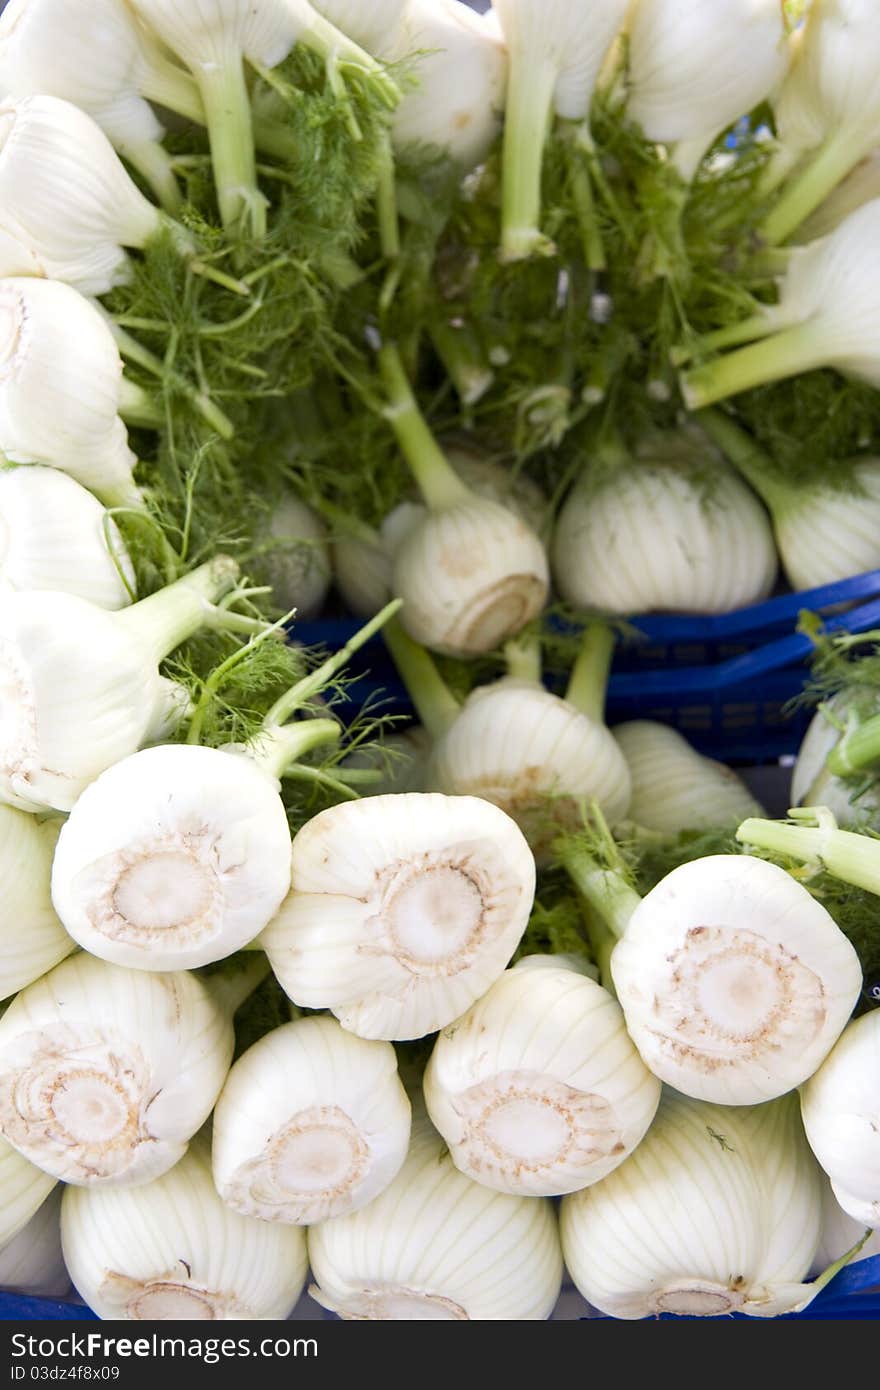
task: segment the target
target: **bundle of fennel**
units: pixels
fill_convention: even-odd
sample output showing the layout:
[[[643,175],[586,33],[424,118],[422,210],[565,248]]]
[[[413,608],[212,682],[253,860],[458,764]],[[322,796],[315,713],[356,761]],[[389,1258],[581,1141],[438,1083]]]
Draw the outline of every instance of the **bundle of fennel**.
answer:
[[[557,1306],[565,1269],[595,1314],[627,1319],[663,1314],[776,1316],[808,1308],[845,1264],[871,1256],[880,1224],[879,896],[872,775],[880,755],[871,640],[820,648],[811,690],[825,697],[797,768],[789,822],[770,821],[736,771],[702,757],[676,729],[641,719],[608,727],[604,691],[626,619],[648,611],[715,614],[880,567],[880,397],[877,34],[868,0],[496,0],[487,14],[450,0],[12,0],[0,15],[0,1052],[0,1287],[78,1297],[101,1318],[281,1320],[306,1296],[345,1320],[546,1320]],[[410,694],[420,727],[394,729],[380,693],[351,715],[348,659],[380,632]],[[338,652],[303,645],[303,618],[355,612],[364,623]]]

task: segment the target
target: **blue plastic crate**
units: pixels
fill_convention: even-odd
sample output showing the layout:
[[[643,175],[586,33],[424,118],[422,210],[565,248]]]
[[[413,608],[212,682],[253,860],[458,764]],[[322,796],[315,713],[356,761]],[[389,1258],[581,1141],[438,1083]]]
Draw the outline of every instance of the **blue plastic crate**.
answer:
[[[823,615],[827,631],[863,631],[880,626],[880,569],[812,590],[783,594],[756,605],[714,617],[656,614],[631,619],[632,636],[617,647],[608,689],[607,720],[612,724],[635,718],[654,719],[679,729],[700,752],[735,765],[766,763],[796,753],[811,716],[809,708],[789,708],[802,690],[814,644],[795,630],[802,610]],[[378,712],[411,719],[413,705],[379,636],[363,646],[346,668],[353,679],[340,712],[369,705]],[[300,643],[338,649],[357,632],[358,620],[339,618],[293,624],[293,634]]]

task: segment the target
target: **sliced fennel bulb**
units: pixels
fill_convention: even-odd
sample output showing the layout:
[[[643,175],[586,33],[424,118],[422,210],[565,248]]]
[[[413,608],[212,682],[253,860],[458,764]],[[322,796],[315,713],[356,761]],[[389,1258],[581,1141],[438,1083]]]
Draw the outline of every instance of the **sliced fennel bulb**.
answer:
[[[222,1202],[212,1183],[209,1136],[201,1134],[172,1170],[142,1186],[120,1189],[67,1188],[63,1196],[61,1223],[64,1257],[77,1291],[100,1318],[128,1320],[279,1320],[288,1317],[302,1292],[307,1274],[306,1240],[302,1230],[242,1217]]]
[[[472,1008],[439,1034],[424,1077],[424,1097],[431,1119],[447,1143],[455,1166],[475,1181],[495,1190],[529,1196],[551,1196],[580,1189],[602,1178],[624,1160],[644,1136],[659,1103],[660,1083],[645,1067],[627,1033],[622,1012],[612,996],[597,983],[557,957],[531,957],[504,973]]]
[[[234,1042],[231,1014],[266,972],[264,962],[256,955],[237,974],[208,983],[185,971],[160,975],[129,971],[78,952],[19,993],[0,1019],[0,1134],[24,1156],[54,1178],[80,1185],[103,1184],[127,1185],[147,1182],[176,1164],[211,1111],[230,1067]]]
[[[728,0],[720,6],[716,0],[635,0],[628,19],[629,78],[628,113],[642,128],[647,139],[673,145],[672,156],[685,181],[690,182],[702,158],[718,135],[770,95],[782,80],[791,58],[780,0]]]
[[[123,364],[113,336],[99,311],[75,290],[61,282],[11,276],[0,281],[0,450],[9,463],[50,465],[69,475],[107,504],[140,507],[143,501],[131,475],[135,461],[120,414],[124,394]]]
[[[120,612],[109,613],[72,595],[47,592],[2,592],[0,602],[0,801],[27,810],[70,810],[81,793],[103,771],[148,740],[168,706],[167,683],[159,676],[158,663],[176,646],[203,626],[222,625],[224,615],[211,605],[234,586],[238,566],[226,556],[216,558],[175,583]]]
[[[25,812],[0,804],[0,880],[3,884],[3,895],[0,904],[0,1000],[6,999],[39,978],[73,951],[77,945],[65,930],[52,907],[50,885],[53,858],[60,827],[59,820],[40,822]]]
[[[493,8],[510,55],[510,73],[506,100],[502,176],[502,259],[513,260],[553,252],[553,245],[540,231],[542,161],[554,114],[567,120],[583,122],[587,128],[593,92],[605,56],[626,17],[627,0],[494,0]]]
[[[312,1009],[330,1008],[345,1028],[362,1037],[398,1040],[420,1038],[445,1026],[471,1005],[505,969],[525,929],[534,896],[536,864],[517,825],[498,808],[477,798],[410,793],[373,797],[323,810],[294,836],[290,895],[259,939],[283,988],[296,1005]]]
[[[0,472],[0,577],[17,589],[41,589],[71,593],[107,610],[118,610],[133,602],[135,578],[130,558],[115,523],[95,497],[72,478],[54,469],[41,467],[16,467]]]
[[[777,573],[777,558],[771,528],[764,508],[742,481],[688,434],[680,433],[649,441],[642,458],[621,457],[619,466],[592,484],[587,473],[562,505],[552,544],[553,571],[561,597],[583,609],[622,614],[664,611],[723,613],[758,601],[770,593]]]
[[[232,1068],[218,1100],[213,1120],[212,1165],[215,1185],[224,1202],[244,1215],[291,1225],[311,1225],[362,1208],[388,1186],[405,1160],[410,1136],[410,1103],[398,1075],[395,1051],[389,1042],[363,1040],[345,1031],[333,1017],[305,1017],[272,1031],[247,1050]]]
[[[63,1259],[60,1232],[60,1213],[62,1188],[59,1184],[49,1195],[17,1236],[0,1248],[0,1289],[42,1298],[63,1298],[70,1290],[70,1277]]]
[[[834,1194],[843,1210],[864,1227],[880,1227],[880,1011],[874,1010],[850,1022],[825,1060],[801,1089],[801,1110],[808,1141],[821,1166],[829,1176]]]
[[[2,276],[39,274],[68,283],[85,294],[101,295],[126,279],[128,268],[124,247],[143,247],[161,228],[160,212],[137,190],[103,131],[92,118],[72,103],[53,96],[37,95],[18,99],[8,98],[0,104],[0,270]],[[40,269],[34,272],[34,257]]]
[[[786,271],[780,282],[778,304],[758,306],[756,314],[731,329],[708,335],[699,345],[706,351],[752,340],[750,344],[682,374],[680,381],[686,405],[693,410],[772,381],[826,366],[873,385],[880,385],[880,337],[876,328],[880,318],[880,277],[876,272],[880,234],[880,199],[875,198],[846,217],[827,237],[790,251]]]
[[[627,818],[648,829],[673,834],[683,830],[709,829],[729,824],[737,824],[747,816],[761,814],[761,808],[737,774],[723,764],[698,754],[677,730],[656,722],[636,720],[615,726],[612,732],[625,758],[630,772],[632,791]]]
[[[637,896],[617,871],[602,869],[574,844],[561,847],[562,860],[580,893],[618,939],[610,956],[610,973],[630,1034],[647,1066],[663,1081],[689,1096],[725,1105],[754,1105],[781,1096],[806,1080],[823,1061],[847,1023],[861,990],[862,976],[858,955],[827,911],[800,883],[774,864],[743,854],[706,856],[672,870],[643,899]],[[746,820],[744,826],[765,824]]]
[[[380,364],[386,391],[385,414],[428,506],[428,514],[405,535],[394,552],[392,591],[404,601],[401,620],[410,636],[430,649],[467,658],[491,650],[526,626],[542,610],[549,588],[548,560],[538,536],[510,509],[480,496],[464,484],[439,448],[419,410],[397,349],[390,343],[380,350]]]
[[[0,1252],[10,1245],[27,1226],[56,1186],[58,1180],[33,1164],[3,1139],[0,1138],[0,1224]]]
[[[603,1313],[627,1320],[666,1312],[697,1316],[716,1316],[736,1311],[766,1318],[806,1307],[824,1283],[803,1284],[818,1244],[822,1212],[821,1176],[805,1141],[795,1096],[785,1096],[762,1106],[733,1108],[695,1100],[665,1088],[654,1123],[634,1153],[604,1180],[562,1200],[561,1237],[566,1265],[582,1295]]]
[[[411,1146],[402,1170],[386,1190],[359,1212],[320,1223],[308,1231],[309,1258],[315,1282],[309,1292],[319,1303],[347,1320],[546,1320],[561,1290],[562,1264],[555,1214],[549,1201],[494,1192],[471,1181],[456,1169],[447,1148],[423,1117],[414,1118]]]

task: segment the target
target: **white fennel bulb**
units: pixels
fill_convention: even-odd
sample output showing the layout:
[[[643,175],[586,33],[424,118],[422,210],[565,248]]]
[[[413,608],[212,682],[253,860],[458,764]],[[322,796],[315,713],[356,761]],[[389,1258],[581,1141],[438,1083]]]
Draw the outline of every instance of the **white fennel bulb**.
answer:
[[[508,964],[527,925],[535,888],[535,861],[517,825],[497,807],[476,798],[411,793],[367,798],[321,811],[294,836],[290,895],[259,940],[280,983],[293,1002],[305,1008],[330,1009],[347,1029],[363,1037],[396,1040],[419,1038],[449,1024],[481,996]]]
[[[559,829],[580,824],[584,804],[595,799],[611,824],[627,815],[632,787],[625,758],[604,722],[604,700],[615,637],[603,624],[588,625],[564,698],[545,690],[538,671],[532,679],[516,676],[516,656],[512,653],[513,675],[475,689],[435,743],[431,766],[435,786],[444,793],[478,796],[497,804],[521,826],[536,854],[542,856]]]
[[[207,1119],[228,1073],[233,1051],[232,1012],[266,972],[258,955],[235,975],[208,984],[187,971],[160,975],[129,971],[78,952],[19,993],[0,1019],[0,1134],[26,1158],[52,1176],[74,1185],[147,1183],[180,1160],[191,1138]]]
[[[700,161],[717,136],[770,95],[782,81],[791,58],[785,24],[784,8],[779,0],[701,0],[636,0],[627,25],[629,61],[628,113],[650,140],[674,145],[673,158],[686,181],[690,181]]]
[[[179,198],[169,159],[159,143],[164,131],[146,97],[168,98],[176,86],[172,68],[149,50],[125,0],[11,0],[0,19],[0,87],[6,95],[18,97],[47,94],[68,100],[94,118],[119,152],[141,171],[167,206],[173,207]]]
[[[370,53],[376,55],[388,44],[389,37],[396,33],[404,12],[410,4],[410,0],[314,0],[314,8],[331,23]]]
[[[598,983],[551,956],[542,959],[543,968],[516,966],[505,972],[473,1007],[438,1035],[424,1078],[424,1096],[430,1117],[448,1145],[455,1166],[477,1182],[499,1191],[531,1196],[550,1196],[578,1190],[604,1177],[626,1158],[644,1136],[659,1103],[660,1082],[647,1070],[628,1034],[619,1004]]]
[[[393,556],[402,539],[427,515],[423,504],[407,500],[398,504],[384,519],[377,532],[360,525],[338,535],[333,544],[334,577],[347,607],[358,616],[372,616],[392,597]],[[538,535],[542,531],[547,511],[547,501],[539,486],[523,473],[516,473],[502,463],[456,443],[446,443],[444,447],[445,457],[464,483],[476,494],[504,506],[514,513]]]
[[[632,791],[627,818],[645,828],[671,834],[686,830],[709,829],[729,824],[737,824],[747,816],[762,815],[762,808],[736,773],[722,763],[700,755],[677,730],[656,722],[637,720],[615,726],[612,732],[626,760],[630,772]]]
[[[0,229],[6,234],[0,242],[2,276],[32,274],[33,257],[38,260],[42,275],[68,283],[84,294],[101,295],[126,279],[129,267],[124,247],[143,248],[162,226],[159,212],[137,189],[98,123],[72,103],[53,96],[37,95],[0,102]],[[23,248],[20,257],[15,254],[16,244]]]
[[[763,506],[738,476],[704,448],[700,450],[685,437],[672,436],[652,455],[620,462],[619,467],[592,481],[587,473],[574,488],[560,510],[552,545],[553,571],[561,597],[580,608],[614,614],[636,614],[659,610],[709,614],[727,612],[759,601],[770,593],[777,574],[777,557],[770,523]]]
[[[843,1256],[861,1240],[865,1233],[865,1224],[855,1220],[844,1211],[835,1197],[830,1181],[824,1181],[823,1186],[823,1217],[819,1245],[809,1274],[815,1275]],[[880,1256],[880,1225],[854,1257],[852,1263]]]
[[[552,245],[540,230],[542,164],[554,114],[568,120],[588,123],[593,92],[605,57],[625,19],[629,0],[494,0],[493,9],[509,52],[509,75],[505,112],[502,182],[502,257],[509,261],[552,250]]]
[[[62,1298],[69,1292],[71,1281],[63,1259],[60,1231],[60,1209],[63,1188],[59,1184],[52,1192],[17,1236],[7,1244],[0,1247],[0,1290],[8,1290],[34,1297]]]
[[[764,384],[827,366],[875,386],[880,385],[880,275],[876,274],[880,256],[880,198],[875,198],[850,214],[827,237],[789,251],[785,275],[780,279],[778,303],[761,306],[756,314],[728,331],[708,335],[701,341],[704,348],[722,347],[735,342],[750,343],[682,374],[681,385],[686,404],[693,410]]]
[[[346,1031],[332,1016],[306,1017],[271,1031],[246,1051],[232,1069],[216,1105],[213,1124],[212,1162],[215,1185],[224,1202],[245,1215],[284,1224],[311,1225],[362,1208],[388,1186],[404,1162],[410,1138],[410,1102],[398,1075],[396,1053],[389,1042],[363,1040]]]
[[[880,1011],[874,1010],[850,1022],[825,1060],[801,1089],[801,1110],[808,1141],[818,1160],[829,1177],[835,1197],[845,1212],[866,1227],[880,1227]]]
[[[287,1318],[300,1297],[307,1275],[306,1239],[300,1228],[280,1226],[244,1217],[223,1203],[212,1184],[209,1139],[201,1134],[175,1168],[143,1186],[121,1189],[67,1188],[63,1196],[61,1224],[64,1257],[74,1284],[84,1301],[103,1319],[156,1321],[225,1320],[279,1320]]]
[[[315,511],[291,492],[286,492],[272,509],[258,537],[259,551],[253,568],[256,578],[272,586],[274,603],[286,610],[295,610],[295,616],[301,619],[315,616],[321,610],[331,582],[331,567],[326,529]]]
[[[793,150],[793,159],[809,150],[762,225],[762,239],[772,244],[785,241],[851,171],[880,142],[880,93],[875,82],[880,53],[876,6],[872,0],[823,0],[810,6],[797,46],[797,56],[789,81],[782,90],[778,112],[783,150]]]
[[[437,444],[418,407],[396,346],[387,343],[378,354],[386,391],[385,414],[428,507],[427,515],[409,530],[397,546],[393,557],[392,590],[404,602],[400,620],[411,638],[431,649],[464,658],[492,650],[517,633],[542,611],[550,587],[546,552],[537,534],[508,507],[482,497],[465,485]]]
[[[361,1211],[316,1225],[308,1231],[309,1258],[315,1282],[309,1293],[322,1305],[348,1320],[547,1320],[561,1288],[562,1264],[556,1218],[550,1201],[495,1192],[477,1184],[458,1171],[442,1139],[421,1116],[414,1119],[411,1146],[404,1166],[389,1187]]]
[[[0,577],[17,589],[41,589],[71,593],[107,610],[118,610],[133,602],[135,581],[134,570],[119,531],[106,510],[90,492],[65,473],[47,467],[17,467],[0,472]]]
[[[565,1263],[579,1291],[599,1310],[618,1319],[637,1319],[666,1312],[691,1316],[715,1316],[736,1312],[764,1318],[802,1309],[811,1302],[823,1283],[803,1284],[818,1243],[822,1210],[821,1175],[805,1141],[795,1096],[787,1096],[758,1107],[733,1108],[705,1103],[665,1090],[654,1122],[636,1151],[605,1180],[563,1199],[560,1226]]]
[[[11,277],[0,280],[0,451],[10,463],[47,465],[66,473],[108,505],[143,507],[142,499],[131,475],[135,460],[120,413],[124,405],[123,363],[111,332],[99,311],[73,288],[59,281]],[[27,487],[25,483],[12,484],[11,489]]]
[[[875,690],[867,687],[862,691],[840,693],[825,702],[815,713],[802,740],[792,774],[790,801],[792,806],[822,806],[830,810],[838,824],[846,827],[869,821],[875,816],[880,805],[880,790],[871,779],[867,786],[835,774],[827,765],[828,759],[844,738],[849,718],[853,716],[856,726],[860,721],[860,712],[868,716],[876,714],[878,702]]]
[[[408,0],[398,23],[378,51],[385,61],[399,62],[414,59],[402,84],[404,94],[392,120],[392,140],[398,151],[439,151],[463,171],[471,170],[485,158],[500,129],[508,64],[503,43],[488,30],[471,8],[459,0]]]
[[[397,88],[380,73],[374,61],[353,41],[338,30],[305,0],[211,0],[194,6],[185,0],[131,0],[135,10],[169,49],[188,67],[197,84],[208,130],[215,183],[222,222],[260,238],[266,231],[267,200],[258,187],[250,97],[244,63],[270,69],[282,61],[298,41],[315,50],[330,63],[346,62],[370,73],[392,106]]]
[[[746,854],[710,855],[673,869],[642,899],[614,871],[602,870],[574,846],[562,856],[580,892],[618,938],[610,957],[610,973],[630,1034],[647,1066],[663,1081],[686,1095],[724,1105],[756,1105],[784,1094],[805,1081],[820,1065],[845,1027],[861,991],[862,972],[856,951],[825,908],[802,885],[776,865]],[[764,822],[747,820],[746,827]]]
[[[24,812],[0,803],[0,880],[4,884],[0,907],[0,1000],[6,999],[41,976],[71,953],[76,945],[56,915],[51,902],[51,872],[60,824],[58,820],[41,822]]]
[[[0,801],[31,811],[51,809],[69,811],[83,791],[101,772],[132,752],[155,733],[156,722],[168,707],[167,682],[159,676],[158,664],[170,651],[202,627],[222,624],[223,616],[211,604],[234,586],[238,566],[227,557],[218,557],[166,588],[121,611],[112,614],[72,595],[44,591],[0,593]]]
[[[0,1137],[0,1228],[0,1251],[8,1247],[27,1226],[56,1186],[57,1179],[32,1163]]]

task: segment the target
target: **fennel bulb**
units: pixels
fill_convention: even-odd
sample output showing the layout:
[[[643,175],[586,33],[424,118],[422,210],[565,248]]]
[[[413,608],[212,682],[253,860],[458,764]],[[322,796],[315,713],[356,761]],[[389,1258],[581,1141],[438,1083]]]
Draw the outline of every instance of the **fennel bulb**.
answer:
[[[562,1262],[555,1214],[549,1201],[494,1192],[473,1182],[457,1170],[442,1140],[421,1115],[414,1119],[410,1150],[402,1169],[387,1189],[360,1211],[315,1225],[308,1232],[309,1259],[316,1284],[308,1290],[317,1302],[348,1320],[547,1320],[561,1288]]]
[[[846,1213],[835,1198],[830,1182],[823,1182],[823,1219],[819,1245],[810,1270],[811,1275],[817,1274],[852,1248],[864,1234],[865,1227]],[[880,1255],[880,1226],[874,1230],[871,1237],[854,1257],[852,1263]]]
[[[132,1185],[148,1182],[176,1164],[211,1111],[228,1072],[233,1052],[232,1014],[266,971],[257,955],[235,976],[204,981],[185,971],[160,975],[128,971],[79,952],[18,993],[0,1019],[0,1134],[32,1163],[66,1183]]]
[[[124,246],[142,248],[161,227],[161,215],[133,184],[106,135],[91,117],[68,101],[47,94],[0,101],[0,232],[0,275],[32,275],[34,256],[44,277],[63,281],[87,295],[101,295],[127,279],[128,267]]]
[[[508,48],[510,70],[505,111],[502,175],[502,258],[509,261],[552,252],[553,246],[540,231],[542,164],[554,113],[567,120],[583,122],[587,128],[593,92],[606,54],[625,20],[629,0],[527,0],[493,0],[493,8]]]
[[[614,726],[612,732],[626,760],[631,778],[632,792],[627,818],[650,830],[673,834],[686,830],[709,829],[739,822],[747,816],[762,814],[761,808],[737,774],[721,763],[698,754],[677,730],[656,722],[636,720]]]
[[[343,647],[276,700],[251,744],[208,748],[195,743],[145,748],[110,765],[81,794],[63,828],[52,869],[52,892],[56,910],[73,938],[94,955],[123,966],[154,971],[194,968],[223,959],[251,942],[274,915],[290,889],[291,841],[286,811],[280,795],[280,778],[300,773],[299,759],[311,750],[338,741],[342,731],[336,719],[307,717],[284,722],[304,707],[387,616],[383,613]],[[197,717],[189,729],[191,740],[200,732]]]
[[[302,1230],[243,1217],[222,1202],[211,1180],[209,1137],[201,1134],[172,1170],[140,1187],[120,1189],[66,1188],[62,1202],[61,1228],[64,1257],[77,1291],[100,1318],[154,1322],[166,1320],[279,1320],[288,1317],[303,1290],[307,1273],[306,1241]]]
[[[134,9],[165,45],[186,65],[196,82],[203,105],[219,207],[223,224],[261,238],[265,233],[268,201],[258,188],[251,104],[244,63],[268,70],[281,62],[298,41],[323,56],[331,67],[351,65],[369,74],[393,106],[397,90],[367,54],[325,19],[305,0],[212,0],[195,6],[184,0],[131,0]]]
[[[401,620],[410,636],[430,649],[467,658],[491,650],[518,632],[542,611],[548,592],[549,574],[545,550],[537,535],[510,508],[480,496],[464,484],[438,446],[420,412],[396,348],[390,344],[380,349],[380,365],[387,395],[385,413],[427,505],[429,513],[400,540],[393,557],[392,589],[403,601]]]
[[[696,1316],[717,1316],[736,1311],[756,1317],[770,1317],[807,1307],[824,1283],[803,1284],[818,1244],[822,1212],[821,1175],[805,1141],[795,1096],[786,1096],[761,1106],[732,1108],[695,1100],[665,1088],[654,1123],[634,1153],[603,1181],[563,1199],[560,1228],[566,1266],[582,1295],[603,1313],[627,1320],[667,1312]]]
[[[0,1237],[0,1252],[10,1245],[27,1226],[56,1186],[57,1179],[36,1166],[0,1137]]]
[[[880,385],[880,277],[876,272],[880,234],[880,198],[875,198],[846,217],[826,238],[790,250],[776,305],[759,305],[756,313],[736,327],[702,339],[703,348],[724,347],[727,343],[757,341],[681,374],[680,382],[686,405],[694,410],[760,385],[826,366],[875,386]]]
[[[397,31],[402,17],[411,0],[314,0],[314,8],[338,29],[375,56]]]
[[[876,7],[872,0],[822,0],[810,6],[797,47],[797,59],[788,85],[782,91],[779,108],[780,132],[784,149],[793,145],[796,152],[810,151],[798,166],[760,229],[762,240],[772,245],[785,241],[880,140],[880,99],[876,79],[880,50]]]
[[[850,1022],[823,1063],[801,1089],[802,1117],[808,1141],[821,1166],[829,1176],[836,1199],[846,1213],[865,1227],[880,1227],[880,1011],[874,1010]]]
[[[539,655],[535,653],[535,670],[528,671],[529,657],[511,644],[508,676],[490,684],[476,687],[438,735],[432,756],[431,775],[438,790],[451,794],[479,796],[499,806],[519,824],[537,856],[544,857],[549,843],[560,828],[579,825],[584,804],[594,798],[611,824],[626,816],[632,788],[624,757],[604,722],[605,691],[614,643],[613,633],[602,624],[588,625],[564,698],[548,692],[540,682]],[[525,656],[522,674],[518,672],[519,657]]]
[[[570,1192],[598,1181],[620,1164],[642,1139],[654,1116],[660,1097],[660,1083],[646,1068],[627,1033],[622,1011],[609,992],[561,958],[532,956],[503,973],[475,1005],[438,1035],[424,1078],[424,1095],[429,1115],[446,1142],[457,1168],[475,1181],[495,1190],[529,1196],[550,1196]]]
[[[384,518],[377,532],[362,525],[341,530],[334,540],[332,553],[335,581],[348,609],[360,616],[372,616],[392,595],[393,554],[401,541],[427,514],[423,504],[405,499]],[[513,471],[502,463],[455,442],[443,444],[446,458],[463,482],[476,494],[504,506],[514,513],[538,535],[542,531],[547,511],[547,501],[539,486],[524,473]]]
[[[223,624],[224,615],[211,604],[234,586],[238,566],[222,555],[162,590],[121,611],[112,614],[68,593],[3,591],[0,595],[0,801],[27,810],[70,810],[83,791],[102,771],[134,751],[150,736],[168,708],[167,682],[159,676],[158,662],[201,627]]]
[[[74,950],[76,944],[65,930],[52,907],[50,886],[53,859],[60,827],[58,819],[41,822],[21,811],[0,803],[0,881],[4,885],[0,905],[0,1000],[6,999],[50,970]]]
[[[505,45],[491,33],[469,6],[457,0],[408,0],[398,21],[377,51],[384,60],[397,63],[414,57],[411,88],[404,79],[403,96],[392,118],[392,144],[403,153],[438,151],[464,173],[483,161],[499,131],[507,74]]]
[[[15,1238],[0,1248],[0,1289],[43,1298],[63,1298],[70,1290],[71,1281],[63,1259],[60,1232],[60,1208],[63,1188],[58,1184]]]
[[[673,145],[672,157],[685,182],[690,182],[702,158],[718,135],[768,97],[783,79],[791,57],[786,31],[783,4],[778,0],[654,0],[636,0],[628,20],[629,73],[628,112],[650,141]]]
[[[616,871],[602,869],[574,844],[562,848],[561,857],[579,892],[618,938],[610,957],[610,972],[629,1032],[647,1066],[665,1083],[686,1095],[726,1106],[756,1105],[782,1095],[804,1082],[827,1056],[848,1021],[862,988],[862,973],[857,953],[826,910],[802,885],[776,865],[744,854],[706,856],[675,868],[641,899]]]
[[[160,145],[163,129],[146,97],[173,102],[179,79],[172,65],[150,49],[124,0],[9,0],[0,19],[0,90],[13,97],[47,94],[68,100],[91,116],[103,130],[119,153],[144,175],[164,205],[173,209],[180,200],[169,157]]]
[[[588,470],[567,497],[559,514],[551,549],[554,577],[561,596],[579,608],[614,614],[633,614],[660,611],[719,614],[756,602],[770,593],[777,574],[777,557],[770,523],[762,505],[736,474],[685,432],[647,441],[643,457],[622,457],[616,468],[593,480]]]
[[[217,1102],[213,1123],[212,1167],[216,1190],[228,1205],[245,1215],[283,1224],[310,1225],[362,1208],[388,1186],[404,1162],[410,1138],[410,1102],[398,1075],[396,1054],[390,1043],[356,1038],[330,1016],[306,1017],[273,1030],[248,1049],[233,1066]]]
[[[10,463],[48,465],[68,474],[107,504],[142,508],[143,501],[131,474],[136,461],[119,412],[124,403],[123,363],[111,332],[100,312],[71,287],[59,281],[12,277],[0,280],[0,451]],[[19,482],[5,486],[22,489],[28,484]]]
[[[505,969],[525,929],[534,896],[536,863],[516,823],[498,808],[477,798],[408,793],[374,797],[325,809],[305,825],[293,839],[291,893],[259,940],[279,981],[293,1002],[304,1008],[331,1010],[346,1029],[362,1037],[398,1040],[420,1038],[445,1026],[467,1009]]]
[[[71,477],[48,467],[18,467],[0,471],[0,577],[19,590],[41,589],[71,593],[107,610],[118,610],[130,604],[134,597],[134,570],[123,541],[112,518],[94,496]]]
[[[287,491],[271,510],[266,525],[259,528],[257,553],[253,568],[258,579],[272,586],[274,602],[286,611],[295,610],[295,616],[300,619],[312,617],[320,612],[331,583],[330,558],[326,530],[316,512],[291,491]]]
[[[880,805],[880,790],[872,783],[863,789],[858,780],[848,781],[845,776],[837,776],[827,765],[829,758],[846,738],[847,728],[858,728],[865,718],[877,713],[878,701],[876,691],[868,687],[861,691],[840,692],[817,709],[803,738],[792,774],[790,801],[793,806],[811,807],[820,805],[830,810],[838,824],[848,827],[873,819]]]

